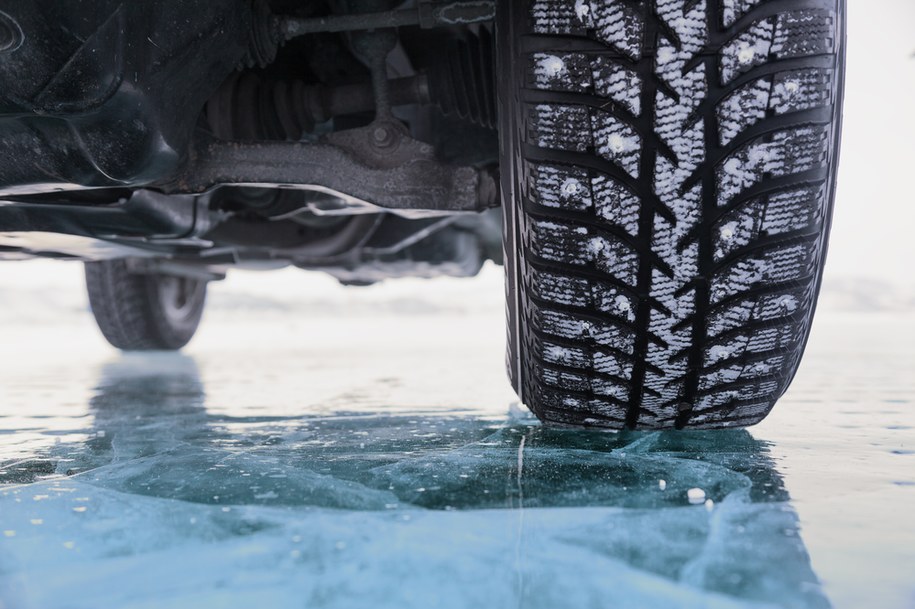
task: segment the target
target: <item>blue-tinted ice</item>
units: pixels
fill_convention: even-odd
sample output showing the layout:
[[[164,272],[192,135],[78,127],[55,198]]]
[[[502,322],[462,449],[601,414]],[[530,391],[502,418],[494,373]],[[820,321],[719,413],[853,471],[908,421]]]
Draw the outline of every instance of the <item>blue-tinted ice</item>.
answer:
[[[588,607],[752,606],[768,603],[785,607],[828,607],[798,531],[797,517],[766,447],[747,432],[614,434],[543,428],[526,415],[499,422],[467,417],[368,414],[235,420],[207,414],[204,390],[189,357],[134,357],[107,366],[91,405],[93,437],[80,446],[51,449],[45,458],[6,469],[5,480],[28,484],[3,491],[0,504],[4,527],[14,527],[15,535],[4,540],[4,582],[15,606],[53,607],[70,586],[79,586],[79,597],[67,598],[66,606],[129,606],[153,594],[166,606],[214,597],[249,606],[422,607]],[[702,489],[708,502],[689,503],[688,489]],[[52,470],[67,477],[34,482]],[[228,424],[248,426],[247,434],[226,430]],[[18,570],[41,564],[41,574]]]
[[[238,312],[216,299],[203,333],[186,355],[118,355],[102,346],[83,310],[66,321],[2,325],[6,341],[0,360],[0,594],[1,609],[140,607],[539,608],[820,607],[909,609],[915,605],[915,485],[913,324],[884,321],[834,322],[812,345],[800,377],[771,420],[752,430],[681,433],[608,433],[543,427],[512,403],[502,372],[499,276],[495,276],[491,311],[449,304],[450,298],[360,304],[316,302]],[[20,320],[39,313],[22,307]]]

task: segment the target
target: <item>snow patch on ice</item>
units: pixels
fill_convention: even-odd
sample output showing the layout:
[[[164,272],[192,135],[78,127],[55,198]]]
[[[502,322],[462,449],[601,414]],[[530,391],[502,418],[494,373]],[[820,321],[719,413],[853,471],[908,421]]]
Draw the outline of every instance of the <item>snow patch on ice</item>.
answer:
[[[705,491],[700,488],[695,487],[691,488],[687,491],[687,498],[690,504],[698,505],[704,503],[706,499],[706,495]]]

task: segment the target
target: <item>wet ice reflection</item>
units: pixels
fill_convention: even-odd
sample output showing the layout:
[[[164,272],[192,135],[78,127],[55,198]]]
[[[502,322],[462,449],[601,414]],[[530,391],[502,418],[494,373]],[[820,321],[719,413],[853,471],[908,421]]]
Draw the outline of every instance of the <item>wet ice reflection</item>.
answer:
[[[798,519],[767,444],[747,432],[618,434],[544,428],[519,411],[496,417],[406,413],[391,415],[382,409],[300,416],[232,416],[231,410],[211,408],[194,360],[188,356],[124,356],[105,366],[90,404],[91,426],[84,441],[59,443],[36,460],[3,464],[5,480],[25,484],[0,490],[0,513],[5,536],[0,557],[0,591],[10,607],[101,606],[191,606],[198,602],[231,606],[380,607],[756,607],[829,607],[799,532]],[[705,497],[695,505],[689,498],[696,489]]]

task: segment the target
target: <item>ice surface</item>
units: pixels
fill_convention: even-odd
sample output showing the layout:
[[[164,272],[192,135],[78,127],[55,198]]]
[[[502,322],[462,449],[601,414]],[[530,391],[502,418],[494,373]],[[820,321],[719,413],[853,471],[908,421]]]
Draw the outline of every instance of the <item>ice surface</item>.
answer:
[[[366,414],[271,419],[208,414],[204,388],[193,360],[183,356],[133,356],[107,365],[89,405],[92,421],[85,443],[52,446],[43,457],[56,475],[0,490],[0,511],[5,532],[0,585],[14,607],[142,607],[153,597],[163,606],[191,606],[202,599],[227,606],[396,607],[557,606],[671,607],[828,606],[797,533],[798,521],[765,446],[745,432],[678,434],[621,434],[545,429],[525,414],[494,421],[477,417]],[[694,504],[698,487],[717,502],[714,513]]]
[[[771,419],[755,430],[718,433],[622,434],[544,428],[516,404],[503,378],[501,276],[493,268],[476,282],[399,283],[362,292],[342,291],[299,274],[305,287],[293,297],[237,295],[231,283],[215,286],[208,319],[186,356],[119,356],[102,345],[83,306],[58,297],[65,314],[41,317],[48,303],[14,302],[17,314],[1,319],[0,448],[0,600],[4,609],[107,607],[623,607],[865,607],[905,609],[912,594],[915,536],[909,523],[915,492],[911,374],[913,325],[840,320],[830,327],[830,343],[814,337],[801,376]],[[703,501],[690,504],[690,489],[702,489]]]

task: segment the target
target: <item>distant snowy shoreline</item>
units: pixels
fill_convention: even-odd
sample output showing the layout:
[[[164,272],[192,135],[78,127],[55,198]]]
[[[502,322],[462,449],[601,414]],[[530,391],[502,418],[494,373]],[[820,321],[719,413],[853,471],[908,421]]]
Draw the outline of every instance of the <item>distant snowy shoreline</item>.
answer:
[[[251,272],[230,272],[226,281],[214,284],[211,288],[207,307],[207,318],[227,317],[263,321],[265,315],[289,315],[314,317],[375,315],[388,317],[445,314],[468,315],[502,315],[504,310],[504,291],[501,268],[488,263],[477,278],[465,279],[442,278],[389,280],[367,288],[346,288],[329,276],[292,269],[259,273]],[[0,324],[39,323],[64,323],[76,316],[88,315],[81,265],[74,263],[29,262],[0,264],[0,302],[4,303]],[[915,312],[915,283],[897,283],[877,278],[846,276],[832,276],[827,272],[819,299],[818,314],[843,313],[898,313]]]

